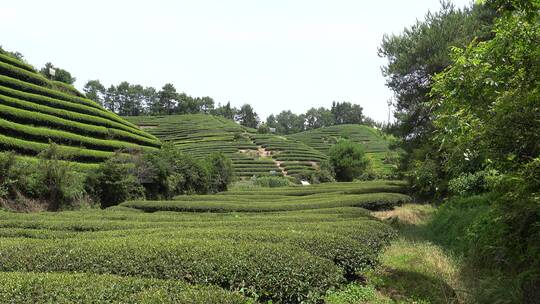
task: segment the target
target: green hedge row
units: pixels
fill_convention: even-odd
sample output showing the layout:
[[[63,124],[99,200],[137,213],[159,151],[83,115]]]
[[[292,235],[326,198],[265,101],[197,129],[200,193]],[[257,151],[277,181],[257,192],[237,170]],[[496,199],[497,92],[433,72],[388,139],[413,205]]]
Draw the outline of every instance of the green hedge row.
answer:
[[[276,201],[226,202],[210,201],[206,202],[200,201],[196,202],[188,201],[130,201],[120,204],[123,206],[143,210],[147,212],[164,211],[191,212],[269,212],[299,210],[341,207],[360,207],[372,210],[387,210],[399,205],[406,203],[411,202],[411,198],[407,195],[396,193],[366,193],[368,194],[348,195],[341,195],[318,197],[314,197],[307,200],[300,200],[293,198],[288,201]]]
[[[182,229],[161,228],[137,230],[116,230],[88,233],[71,230],[52,230],[12,228],[0,228],[0,237],[20,237],[38,239],[66,239],[70,238],[85,239],[97,239],[143,235],[157,239],[182,239],[227,240],[249,242],[283,243],[300,248],[315,256],[328,259],[344,269],[347,276],[353,276],[373,267],[378,263],[378,255],[383,247],[394,237],[395,233],[388,225],[375,221],[359,222],[354,225],[349,225],[350,230],[340,227],[330,230],[331,226],[326,228],[318,227],[298,226],[292,231],[288,227],[278,226],[250,227],[243,225],[239,231],[239,227],[182,227]]]
[[[49,147],[49,144],[27,141],[11,137],[8,137],[0,134],[0,151],[16,151],[17,153],[35,156]],[[67,159],[80,162],[101,162],[114,155],[114,152],[108,152],[65,146],[59,146],[59,151],[64,158]]]
[[[122,141],[97,139],[72,133],[46,128],[35,127],[11,122],[0,118],[0,130],[3,135],[12,137],[21,138],[25,140],[45,143],[49,143],[51,141],[57,144],[70,146],[81,147],[94,150],[100,150],[112,152],[122,149],[157,149],[144,146],[141,146]]]
[[[148,138],[144,137],[124,131],[100,126],[85,124],[61,118],[55,116],[11,107],[0,104],[0,116],[12,121],[14,121],[26,124],[30,124],[47,127],[52,127],[58,129],[72,132],[83,135],[99,137],[105,139],[109,139],[113,138],[143,145],[158,147],[161,146],[157,142]]]
[[[251,302],[240,295],[215,287],[192,286],[178,281],[170,280],[147,279],[106,275],[62,273],[43,273],[5,272],[0,274],[0,303],[25,303],[44,304],[55,303],[60,304],[77,303],[169,303],[194,304],[198,303],[203,304],[209,303],[242,304]]]
[[[24,69],[30,72],[36,72],[34,68],[30,65],[23,62],[6,54],[0,53],[0,61],[5,63],[19,68]]]
[[[52,87],[52,88],[71,95],[82,98],[86,98],[87,97],[76,89],[76,88],[69,84],[59,81],[51,81]]]
[[[316,194],[332,193],[349,194],[358,194],[380,192],[388,192],[405,193],[407,190],[407,183],[402,181],[382,180],[378,180],[374,181],[352,182],[328,183],[313,185],[306,187],[289,187],[258,189],[257,194],[272,195],[295,196],[306,196]],[[222,194],[223,195],[231,195],[236,196],[247,195],[251,195],[254,193],[247,191],[229,191]]]
[[[136,129],[136,126],[122,119],[118,116],[111,112],[86,105],[53,98],[32,93],[29,93],[13,89],[0,85],[0,94],[10,97],[42,105],[52,106],[52,107],[95,116],[107,119],[126,126],[132,129]],[[155,136],[147,134],[145,136],[155,139]]]
[[[341,269],[328,260],[314,256],[290,246],[263,243],[189,240],[158,240],[154,238],[134,237],[94,240],[41,240],[11,239],[0,242],[0,271],[68,272],[84,272],[164,279],[177,279],[193,284],[211,284],[227,289],[241,291],[246,295],[256,297],[263,301],[271,300],[277,303],[316,303],[326,291],[343,281]]]
[[[101,106],[91,100],[75,96],[70,95],[59,91],[34,84],[22,81],[21,80],[3,75],[0,75],[0,84],[14,89],[29,93],[37,94],[49,97],[66,101],[85,105],[97,108],[101,110],[105,110]]]
[[[97,117],[92,115],[70,111],[49,106],[26,101],[6,96],[0,94],[0,103],[13,107],[45,114],[50,114],[59,117],[79,122],[108,127],[117,129],[138,135],[149,139],[158,140],[151,136],[145,132],[105,118]]]
[[[49,80],[44,77],[36,72],[32,72],[22,68],[0,61],[0,74],[3,75],[36,85],[41,86],[49,86]]]

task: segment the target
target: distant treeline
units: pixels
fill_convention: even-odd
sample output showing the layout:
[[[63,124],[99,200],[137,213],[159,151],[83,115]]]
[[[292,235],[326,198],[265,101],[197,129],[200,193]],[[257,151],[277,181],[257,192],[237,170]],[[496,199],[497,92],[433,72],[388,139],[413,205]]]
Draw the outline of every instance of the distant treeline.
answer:
[[[262,122],[252,106],[246,103],[238,109],[228,102],[223,105],[214,101],[212,97],[193,97],[183,92],[178,92],[172,83],[165,84],[159,91],[155,88],[132,84],[124,81],[118,85],[111,85],[108,89],[98,80],[89,80],[83,89],[87,97],[99,103],[109,110],[123,116],[156,115],[189,114],[194,114],[198,113],[215,115],[234,120],[245,126],[253,128],[260,128],[261,132],[270,132],[271,127],[278,134],[289,134],[322,127],[344,124],[366,124],[374,126],[378,123],[363,115],[363,110],[361,106],[347,102],[333,102],[332,107],[328,109],[323,107],[310,109],[304,114],[295,114],[290,111],[283,111],[276,115],[272,114],[267,118],[266,122]]]

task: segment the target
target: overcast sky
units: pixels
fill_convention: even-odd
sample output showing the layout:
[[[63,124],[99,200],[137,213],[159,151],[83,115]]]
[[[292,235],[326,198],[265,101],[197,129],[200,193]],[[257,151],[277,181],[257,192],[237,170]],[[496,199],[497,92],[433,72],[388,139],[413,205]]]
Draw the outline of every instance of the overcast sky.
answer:
[[[71,72],[77,79],[76,86],[80,89],[88,79],[100,79],[106,86],[124,81],[159,88],[170,81],[177,89],[193,96],[209,96],[222,103],[229,101],[235,106],[250,102],[262,117],[288,109],[300,114],[311,107],[330,106],[332,101],[348,101],[361,105],[368,116],[380,121],[386,120],[388,111],[386,101],[392,96],[379,69],[385,62],[376,55],[384,33],[397,33],[424,16],[427,11],[440,9],[439,0],[382,0],[372,1],[350,0],[242,0],[128,1],[18,0],[3,1],[0,10],[0,44],[7,50],[22,52],[28,62],[39,68],[48,61]],[[470,0],[453,0],[460,7],[468,4]]]

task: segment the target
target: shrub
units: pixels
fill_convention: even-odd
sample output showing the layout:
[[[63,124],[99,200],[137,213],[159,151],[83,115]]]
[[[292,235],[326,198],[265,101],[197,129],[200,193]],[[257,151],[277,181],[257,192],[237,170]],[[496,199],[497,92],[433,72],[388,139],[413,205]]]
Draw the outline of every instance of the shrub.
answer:
[[[167,178],[167,183],[169,191],[172,195],[181,194],[204,194],[208,192],[210,188],[210,174],[208,166],[204,160],[198,160],[190,155],[179,152],[175,153],[175,157],[172,161],[171,165],[173,169],[172,173]]]
[[[222,153],[213,153],[208,156],[207,161],[209,167],[210,175],[211,188],[211,192],[219,192],[226,191],[229,184],[233,181],[234,175],[234,170],[233,166],[232,161],[228,158]]]
[[[262,124],[261,123],[257,129],[257,133],[262,134],[268,134],[270,133],[270,129],[267,124],[263,123]]]
[[[5,153],[0,153],[0,198],[7,198],[12,192],[12,185],[14,182],[12,174],[12,169],[15,164],[15,154],[12,152]]]
[[[260,187],[272,188],[289,186],[290,184],[289,180],[287,178],[280,176],[259,176],[261,177],[256,177],[251,180],[253,180],[253,184]]]
[[[345,140],[341,140],[330,148],[329,155],[329,160],[334,170],[337,181],[351,181],[355,178],[361,175],[369,163],[369,161],[366,157],[362,146],[358,144]]]
[[[128,156],[118,153],[104,162],[95,170],[89,174],[87,187],[103,208],[115,205],[127,200],[144,197],[144,189],[135,175],[133,170],[133,166]]]
[[[444,189],[439,188],[444,184],[443,179],[440,178],[439,173],[441,171],[436,161],[427,158],[423,161],[416,160],[412,162],[407,170],[404,174],[406,178],[409,182],[413,191],[421,198],[426,198],[439,197],[444,190]]]
[[[462,173],[459,177],[452,179],[448,182],[448,189],[451,194],[458,195],[473,195],[482,193],[488,190],[488,180],[487,182],[489,172],[483,171],[478,171],[473,173]]]

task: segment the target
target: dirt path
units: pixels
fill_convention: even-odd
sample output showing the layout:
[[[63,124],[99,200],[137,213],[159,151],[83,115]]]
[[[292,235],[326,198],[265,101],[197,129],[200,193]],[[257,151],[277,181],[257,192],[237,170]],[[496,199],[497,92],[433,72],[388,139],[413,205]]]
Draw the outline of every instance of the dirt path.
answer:
[[[285,167],[282,166],[283,162],[281,161],[275,160],[272,156],[272,151],[267,150],[263,147],[261,146],[257,146],[257,150],[245,149],[240,149],[239,152],[245,154],[250,154],[251,152],[255,152],[258,157],[265,158],[270,158],[275,164],[281,172],[282,172],[283,176],[287,176],[287,172],[285,168]],[[252,139],[251,141],[255,144],[256,144]],[[318,164],[315,163],[315,165],[311,164],[314,166]]]

